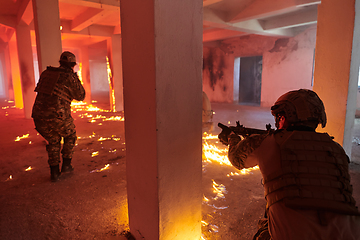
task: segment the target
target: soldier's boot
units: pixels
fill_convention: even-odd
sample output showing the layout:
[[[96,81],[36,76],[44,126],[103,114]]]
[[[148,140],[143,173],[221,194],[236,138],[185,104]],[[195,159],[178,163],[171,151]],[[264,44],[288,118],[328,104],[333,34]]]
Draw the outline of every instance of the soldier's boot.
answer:
[[[61,170],[62,173],[65,173],[72,172],[74,169],[71,164],[71,160],[73,159],[70,158],[63,158],[63,162]]]
[[[59,170],[59,165],[55,165],[57,166],[50,166],[51,174],[51,181],[53,182],[57,182],[59,178],[59,177],[61,174]]]

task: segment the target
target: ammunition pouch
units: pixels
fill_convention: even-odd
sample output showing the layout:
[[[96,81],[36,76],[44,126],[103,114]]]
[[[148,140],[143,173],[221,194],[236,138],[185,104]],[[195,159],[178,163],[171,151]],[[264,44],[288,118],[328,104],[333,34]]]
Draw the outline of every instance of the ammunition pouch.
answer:
[[[350,184],[350,176],[348,172],[348,158],[341,146],[331,140],[329,134],[304,131],[285,131],[274,136],[280,147],[281,153],[281,169],[274,173],[264,177],[265,197],[267,201],[267,208],[279,201],[283,201],[287,207],[298,209],[308,209],[329,211],[342,214],[355,215],[360,215],[352,195],[352,187]]]

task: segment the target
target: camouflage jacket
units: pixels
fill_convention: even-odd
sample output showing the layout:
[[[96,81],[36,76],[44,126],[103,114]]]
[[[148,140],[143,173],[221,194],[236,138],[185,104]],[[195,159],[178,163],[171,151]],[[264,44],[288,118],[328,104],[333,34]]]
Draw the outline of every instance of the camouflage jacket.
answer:
[[[258,162],[254,162],[250,161],[247,160],[248,155],[249,155],[255,151],[261,144],[265,138],[274,133],[273,131],[263,134],[254,134],[242,140],[238,135],[234,133],[230,134],[229,139],[229,146],[228,157],[233,166],[240,170],[244,168],[254,167],[254,166],[258,164]]]
[[[48,67],[41,75],[35,90],[38,93],[36,97],[32,112],[32,118],[43,119],[55,119],[64,120],[71,117],[71,101],[74,100],[82,101],[85,97],[85,91],[76,73],[71,69],[60,67]]]

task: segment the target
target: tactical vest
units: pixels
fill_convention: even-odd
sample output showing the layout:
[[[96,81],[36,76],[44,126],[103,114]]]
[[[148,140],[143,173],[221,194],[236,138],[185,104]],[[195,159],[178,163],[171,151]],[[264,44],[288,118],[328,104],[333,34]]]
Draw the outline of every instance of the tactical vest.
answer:
[[[43,93],[51,95],[55,95],[71,103],[72,99],[72,98],[69,91],[63,83],[64,83],[64,77],[66,78],[68,74],[67,73],[66,69],[51,67],[46,67],[48,68],[44,71],[43,71],[41,75],[38,83],[34,91],[36,92]]]
[[[342,214],[355,215],[360,215],[352,195],[352,187],[350,184],[350,178],[348,170],[348,164],[349,160],[342,147],[333,141],[327,133],[320,133],[305,131],[283,131],[275,135],[275,140],[279,144],[281,153],[281,169],[270,175],[264,177],[265,197],[267,201],[267,209],[276,202],[283,201],[287,207],[298,209],[306,209],[330,211]]]

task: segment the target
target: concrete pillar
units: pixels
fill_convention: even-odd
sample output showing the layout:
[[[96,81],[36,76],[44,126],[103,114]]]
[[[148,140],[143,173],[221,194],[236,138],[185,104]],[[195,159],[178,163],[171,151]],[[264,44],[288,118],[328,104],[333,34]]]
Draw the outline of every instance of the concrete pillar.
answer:
[[[169,1],[165,0],[121,0],[121,18],[123,61],[124,95],[125,128],[127,171],[127,183],[130,231],[137,239],[160,240],[198,240],[201,236],[201,214],[202,192],[201,186],[202,106],[202,0]]]
[[[81,62],[82,66],[81,72],[83,84],[84,87],[86,92],[85,100],[84,101],[89,104],[91,104],[91,92],[90,75],[89,56],[88,47],[86,46],[80,49]]]
[[[3,50],[2,48],[0,51],[0,98],[2,98],[9,99],[8,82],[7,74],[6,69],[5,50],[5,46]]]
[[[59,59],[62,52],[61,33],[60,28],[59,5],[58,0],[32,0],[33,5],[34,21],[38,59],[40,74],[48,65],[55,66],[59,66]]]
[[[116,34],[107,40],[107,44],[108,56],[112,75],[110,91],[109,93],[110,97],[111,109],[118,111],[124,111],[123,96],[123,82],[122,61],[121,34]],[[112,90],[114,95],[112,97]]]
[[[314,82],[313,90],[318,93],[325,105],[328,122],[324,130],[336,138],[334,140],[342,145],[349,156],[351,156],[351,135],[355,118],[357,86],[359,67],[359,16],[355,17],[355,0],[344,1],[330,0],[323,0],[318,7],[317,38],[316,43],[315,61]],[[359,15],[360,10],[358,0],[356,5],[357,15]]]
[[[31,118],[32,108],[36,95],[34,91],[35,85],[34,67],[33,62],[33,57],[31,41],[30,28],[25,22],[21,21],[16,28],[16,37],[17,41],[18,57],[20,69],[21,86],[23,97],[25,118],[29,119]]]
[[[7,98],[10,100],[14,101],[14,92],[12,80],[12,71],[11,67],[10,50],[9,42],[4,50],[4,62],[6,70],[6,80]]]
[[[21,83],[20,70],[19,66],[18,53],[17,45],[16,41],[16,37],[13,37],[11,41],[9,43],[10,55],[11,67],[12,85],[14,93],[14,97],[15,105],[16,108],[23,108],[23,99]]]

